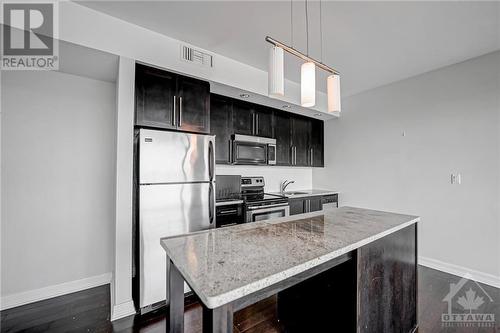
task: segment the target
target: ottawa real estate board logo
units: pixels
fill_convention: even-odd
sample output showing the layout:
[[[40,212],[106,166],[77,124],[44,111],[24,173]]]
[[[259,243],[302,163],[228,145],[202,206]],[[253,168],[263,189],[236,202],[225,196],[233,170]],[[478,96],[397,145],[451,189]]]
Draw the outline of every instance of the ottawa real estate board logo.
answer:
[[[443,302],[447,302],[447,311],[441,315],[442,327],[464,327],[469,328],[473,327],[490,328],[494,328],[496,324],[494,309],[496,304],[494,299],[487,293],[481,285],[473,280],[463,277],[456,283],[451,283],[448,294],[444,297]]]
[[[58,23],[58,5],[57,1],[25,1],[21,2],[15,1],[1,1],[2,32],[1,53],[0,69],[5,70],[57,70],[59,66]]]

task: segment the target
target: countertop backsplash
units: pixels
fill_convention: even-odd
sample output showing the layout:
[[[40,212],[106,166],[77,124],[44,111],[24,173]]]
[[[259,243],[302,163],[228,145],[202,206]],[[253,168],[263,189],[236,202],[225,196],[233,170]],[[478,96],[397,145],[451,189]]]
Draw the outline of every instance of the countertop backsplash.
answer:
[[[263,176],[265,180],[265,192],[276,192],[280,191],[280,185],[283,180],[292,180],[296,182],[287,186],[287,190],[312,189],[312,168],[307,168],[271,166],[236,166],[216,165],[216,174],[221,175],[261,176]]]

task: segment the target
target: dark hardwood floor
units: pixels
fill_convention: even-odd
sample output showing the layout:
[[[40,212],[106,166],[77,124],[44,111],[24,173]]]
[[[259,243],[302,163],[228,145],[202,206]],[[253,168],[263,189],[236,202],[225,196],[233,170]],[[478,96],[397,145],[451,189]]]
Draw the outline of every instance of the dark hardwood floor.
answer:
[[[126,318],[110,323],[109,285],[107,285],[79,292],[10,309],[1,312],[1,332],[135,332],[148,333],[165,332],[165,315],[161,312]],[[442,301],[450,290],[450,283],[456,283],[461,279],[455,276],[421,266],[419,266],[419,333],[437,332],[454,333],[467,333],[500,332],[500,289],[480,284],[480,288],[472,285],[472,289],[478,291],[476,297],[482,297],[483,303],[480,309],[482,313],[491,313],[495,315],[496,321],[492,327],[443,327],[441,321],[441,315],[447,311],[447,303]],[[277,320],[276,297],[271,297],[236,313],[234,319],[234,333],[259,333],[285,332]],[[185,315],[185,332],[201,332],[201,306],[193,301],[187,301]],[[332,332],[335,332],[335,323],[332,323]],[[482,292],[488,295],[478,295]],[[466,290],[471,288],[466,286]]]

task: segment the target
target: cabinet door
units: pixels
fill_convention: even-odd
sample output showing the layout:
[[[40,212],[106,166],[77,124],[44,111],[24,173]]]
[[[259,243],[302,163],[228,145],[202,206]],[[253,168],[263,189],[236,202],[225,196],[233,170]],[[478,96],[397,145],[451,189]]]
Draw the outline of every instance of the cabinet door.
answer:
[[[291,127],[290,114],[286,112],[281,111],[276,111],[274,116],[276,125],[275,128],[276,149],[277,165],[282,165],[287,166],[291,165]]]
[[[309,139],[311,131],[310,120],[307,118],[293,115],[291,116],[292,122],[292,133],[293,159],[292,163],[296,166],[309,166],[310,164]]]
[[[310,156],[310,165],[316,167],[324,167],[324,125],[323,121],[319,120],[311,119],[311,129]]]
[[[208,82],[186,77],[179,77],[178,84],[178,121],[177,125],[179,129],[191,132],[200,133],[210,133],[210,88]]]
[[[230,100],[220,96],[212,95],[210,103],[211,106],[210,111],[210,122],[211,134],[215,135],[215,153],[216,163],[223,164],[230,164],[230,151],[232,128],[232,103]]]
[[[143,126],[148,126],[166,128],[176,128],[174,110],[176,86],[176,75],[153,68],[138,64],[136,66],[136,125]]]
[[[252,104],[241,102],[235,101],[233,104],[233,130],[235,134],[249,135],[253,135],[255,126],[254,119],[254,112]]]
[[[309,202],[309,212],[321,211],[322,207],[321,201],[322,197],[310,197],[312,198],[308,198]]]
[[[306,202],[302,199],[292,199],[294,200],[289,200],[289,205],[290,215],[292,215],[301,214],[305,212],[304,202]]]
[[[254,135],[264,137],[269,137],[269,138],[273,137],[273,112],[263,107],[258,109],[255,113],[255,131]]]

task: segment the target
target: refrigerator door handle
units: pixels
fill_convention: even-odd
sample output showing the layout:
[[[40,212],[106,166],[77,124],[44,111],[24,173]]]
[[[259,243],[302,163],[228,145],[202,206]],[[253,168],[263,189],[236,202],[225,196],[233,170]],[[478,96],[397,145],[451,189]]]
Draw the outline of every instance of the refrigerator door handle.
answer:
[[[215,227],[214,220],[215,201],[214,190],[213,188],[214,184],[215,183],[211,182],[209,188],[209,220],[210,228],[214,228]]]

